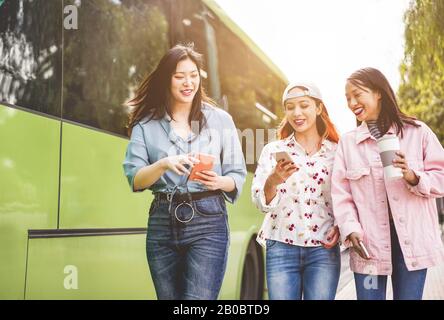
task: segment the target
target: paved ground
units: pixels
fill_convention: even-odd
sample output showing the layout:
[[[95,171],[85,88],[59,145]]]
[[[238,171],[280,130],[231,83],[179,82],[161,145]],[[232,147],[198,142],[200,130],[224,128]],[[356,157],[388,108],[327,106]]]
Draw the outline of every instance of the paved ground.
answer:
[[[427,275],[423,299],[426,300],[444,300],[444,263],[442,265],[435,267],[429,269]],[[336,296],[336,300],[356,300],[356,295],[355,286],[352,272],[349,270],[348,263],[348,254],[344,251],[342,262],[342,268],[346,267],[347,269],[342,272],[337,294]],[[392,293],[390,277],[389,278],[387,288],[387,299],[392,299],[393,296]]]

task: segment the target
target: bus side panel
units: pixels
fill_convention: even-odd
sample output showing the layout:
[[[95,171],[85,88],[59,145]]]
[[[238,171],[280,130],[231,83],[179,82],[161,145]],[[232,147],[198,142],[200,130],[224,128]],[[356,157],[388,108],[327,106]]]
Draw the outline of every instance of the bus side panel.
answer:
[[[34,239],[29,239],[29,251],[26,299],[157,299],[151,280],[145,254],[145,234],[138,235],[119,235],[58,238]]]
[[[253,174],[249,172],[246,179],[241,196],[234,205],[227,205],[228,211],[230,234],[230,247],[225,276],[220,295],[220,299],[239,299],[240,295],[243,270],[247,248],[250,240],[255,238],[263,221],[263,216],[251,201],[251,186]]]
[[[132,193],[125,177],[122,165],[128,140],[86,128],[63,122],[62,149],[61,187],[60,224],[60,229],[91,228],[118,228],[147,227],[148,209],[152,199],[151,192],[147,191],[140,193]]]
[[[51,229],[57,227],[59,158],[60,138],[60,122],[55,120],[1,105],[0,106],[0,135],[1,139],[0,150],[0,280],[0,299],[23,299],[24,295],[27,251],[28,229]]]

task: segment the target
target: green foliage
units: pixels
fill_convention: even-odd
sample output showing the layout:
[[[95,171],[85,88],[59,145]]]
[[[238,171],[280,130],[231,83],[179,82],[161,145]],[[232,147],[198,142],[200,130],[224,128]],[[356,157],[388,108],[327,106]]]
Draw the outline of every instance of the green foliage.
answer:
[[[401,77],[401,84],[398,92],[402,109],[408,113],[416,116],[421,120],[427,123],[437,135],[443,145],[444,142],[444,103],[444,0],[416,0],[411,2],[410,7],[404,16],[405,24],[405,57],[400,67]]]
[[[63,117],[114,132],[119,128],[121,135],[125,134],[124,128],[127,120],[126,109],[122,105],[131,95],[140,81],[142,76],[151,72],[169,47],[168,36],[168,25],[167,20],[159,5],[160,1],[152,0],[122,0],[118,2],[106,0],[96,0],[92,1],[82,1],[79,7],[79,30],[64,30],[64,78],[63,85],[64,95]],[[75,0],[69,0],[64,3],[75,4]]]

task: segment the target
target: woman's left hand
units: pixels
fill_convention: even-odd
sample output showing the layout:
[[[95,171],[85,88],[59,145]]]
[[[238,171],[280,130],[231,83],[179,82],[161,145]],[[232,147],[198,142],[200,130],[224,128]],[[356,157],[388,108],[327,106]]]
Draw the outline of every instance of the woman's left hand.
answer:
[[[403,178],[411,185],[414,186],[418,184],[419,183],[419,179],[413,171],[409,168],[407,163],[405,159],[405,154],[400,151],[396,152],[396,154],[398,157],[393,160],[393,166],[401,169],[403,174]]]
[[[210,190],[212,191],[221,189],[225,191],[224,189],[226,180],[224,179],[228,178],[223,176],[219,176],[216,172],[212,171],[205,170],[196,173],[197,176],[201,178],[194,180],[204,185]],[[230,179],[231,180],[232,179],[228,177]]]
[[[321,242],[324,248],[329,249],[333,248],[338,242],[339,240],[340,234],[338,226],[333,226],[329,231],[326,236],[327,236],[327,242]]]

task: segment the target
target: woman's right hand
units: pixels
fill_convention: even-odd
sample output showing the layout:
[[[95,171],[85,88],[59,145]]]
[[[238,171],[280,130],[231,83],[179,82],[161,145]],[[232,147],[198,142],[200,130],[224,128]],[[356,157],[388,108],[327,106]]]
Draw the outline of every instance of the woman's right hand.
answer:
[[[280,160],[275,167],[270,175],[268,179],[270,183],[274,186],[276,186],[285,182],[291,175],[299,170],[299,166],[298,168],[294,163],[294,162],[284,160]]]
[[[181,155],[171,156],[158,160],[162,162],[161,163],[162,167],[165,171],[170,170],[178,174],[179,175],[190,174],[190,171],[184,165],[188,165],[190,169],[196,164],[200,162],[200,160],[194,157],[189,154],[184,154],[186,155]]]
[[[371,258],[366,257],[366,256],[362,248],[361,247],[359,242],[364,240],[363,239],[362,237],[359,233],[355,232],[352,232],[347,238],[352,244],[353,247],[352,248],[359,254],[361,258],[368,260]]]

